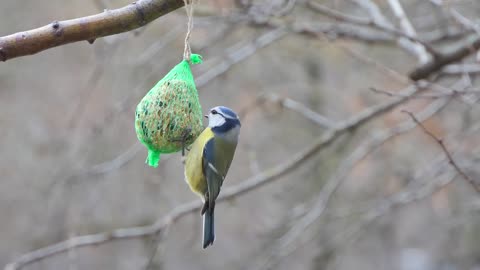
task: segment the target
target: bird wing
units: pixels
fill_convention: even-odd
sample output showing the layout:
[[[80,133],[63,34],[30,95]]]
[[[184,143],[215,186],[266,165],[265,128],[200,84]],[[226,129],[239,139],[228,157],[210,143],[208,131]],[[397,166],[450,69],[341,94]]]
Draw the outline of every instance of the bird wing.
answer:
[[[222,157],[215,159],[215,155],[216,151],[215,146],[215,138],[211,138],[205,145],[203,153],[203,167],[208,188],[208,206],[211,210],[214,206],[215,199],[217,198],[224,180],[226,172],[222,165]]]

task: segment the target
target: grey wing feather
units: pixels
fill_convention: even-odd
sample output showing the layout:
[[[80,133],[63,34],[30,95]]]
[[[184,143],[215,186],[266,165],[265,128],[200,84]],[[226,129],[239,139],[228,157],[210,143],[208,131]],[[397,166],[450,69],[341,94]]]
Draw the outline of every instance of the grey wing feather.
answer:
[[[206,144],[204,148],[203,157],[203,167],[208,188],[208,198],[209,208],[214,207],[214,201],[218,196],[221,187],[223,183],[224,177],[222,170],[218,166],[218,161],[215,160],[215,141],[212,137]]]

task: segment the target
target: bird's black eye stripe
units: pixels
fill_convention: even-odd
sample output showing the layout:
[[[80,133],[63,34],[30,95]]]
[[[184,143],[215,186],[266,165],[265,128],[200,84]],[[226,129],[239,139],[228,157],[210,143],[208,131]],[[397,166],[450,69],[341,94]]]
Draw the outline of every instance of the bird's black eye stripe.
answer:
[[[216,110],[212,110],[211,113],[213,114],[217,114],[217,111]]]

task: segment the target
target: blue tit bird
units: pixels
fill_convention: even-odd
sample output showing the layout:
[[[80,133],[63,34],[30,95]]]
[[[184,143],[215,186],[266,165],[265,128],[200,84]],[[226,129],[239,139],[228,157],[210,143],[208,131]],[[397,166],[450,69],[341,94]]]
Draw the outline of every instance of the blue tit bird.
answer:
[[[203,216],[203,249],[214,243],[214,215],[215,201],[219,194],[222,185],[233,159],[238,140],[241,123],[236,113],[230,109],[223,106],[218,106],[211,109],[208,115],[205,115],[209,122],[208,126],[196,139],[192,145],[185,161],[185,179],[192,191],[199,195],[204,203],[201,213]]]

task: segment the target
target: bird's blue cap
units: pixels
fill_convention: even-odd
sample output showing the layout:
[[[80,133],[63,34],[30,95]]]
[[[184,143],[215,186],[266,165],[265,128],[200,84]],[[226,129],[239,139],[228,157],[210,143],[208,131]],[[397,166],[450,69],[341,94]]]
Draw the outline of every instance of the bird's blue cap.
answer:
[[[215,108],[213,109],[215,109],[221,113],[225,118],[236,119],[238,119],[238,117],[236,113],[234,111],[227,107],[223,106],[219,106]]]

